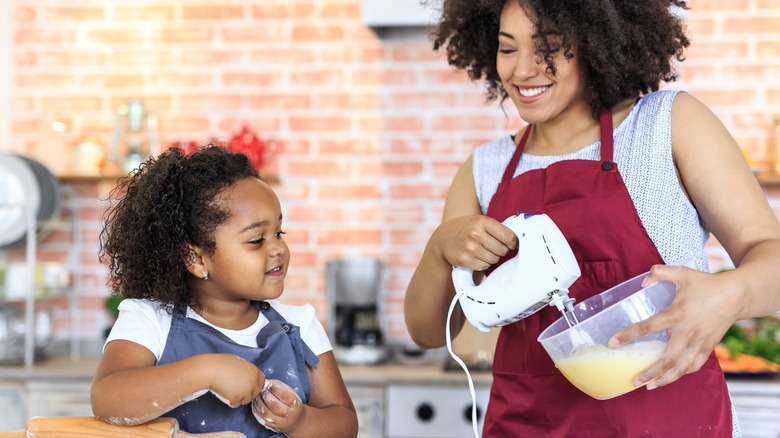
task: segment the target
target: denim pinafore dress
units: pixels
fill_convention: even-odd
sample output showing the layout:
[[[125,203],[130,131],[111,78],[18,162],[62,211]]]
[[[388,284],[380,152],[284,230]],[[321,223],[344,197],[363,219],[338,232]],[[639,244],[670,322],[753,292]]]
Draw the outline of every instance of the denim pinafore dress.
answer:
[[[265,374],[266,378],[282,381],[294,389],[304,403],[308,402],[311,388],[306,366],[313,368],[318,365],[319,359],[300,337],[300,328],[288,322],[268,303],[263,301],[254,304],[270,322],[257,334],[257,349],[238,344],[214,328],[199,321],[186,317],[186,306],[181,306],[174,309],[170,331],[158,365],[174,362],[194,355],[212,353],[227,353],[236,355],[254,364]],[[250,404],[231,408],[209,391],[202,395],[170,411],[162,416],[177,418],[182,431],[193,433],[203,433],[221,431],[236,431],[244,433],[248,437],[268,437],[283,436],[263,427],[253,415]]]

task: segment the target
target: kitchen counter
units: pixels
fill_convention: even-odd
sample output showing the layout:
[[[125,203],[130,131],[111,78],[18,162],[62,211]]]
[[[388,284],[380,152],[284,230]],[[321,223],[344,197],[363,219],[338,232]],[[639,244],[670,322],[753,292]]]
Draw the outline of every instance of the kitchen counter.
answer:
[[[390,363],[386,364],[366,366],[339,365],[346,384],[407,384],[412,383],[458,385],[467,385],[466,374],[461,370],[445,371],[442,365],[406,365]],[[91,381],[98,364],[98,358],[84,358],[76,360],[68,358],[52,358],[35,363],[32,367],[0,365],[0,381],[17,380],[47,380],[58,379],[73,381]],[[492,379],[489,372],[471,372],[475,384],[489,384]]]

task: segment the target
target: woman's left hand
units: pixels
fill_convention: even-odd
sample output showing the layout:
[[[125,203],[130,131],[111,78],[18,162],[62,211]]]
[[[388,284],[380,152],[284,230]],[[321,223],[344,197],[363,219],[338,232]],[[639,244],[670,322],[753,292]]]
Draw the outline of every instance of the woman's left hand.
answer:
[[[254,415],[259,422],[268,429],[278,433],[288,433],[295,429],[303,417],[304,411],[304,405],[302,401],[295,391],[288,385],[278,380],[266,380],[267,384],[259,396],[255,400],[252,405]]]
[[[648,382],[647,389],[652,389],[672,383],[684,375],[698,371],[703,365],[739,313],[739,303],[738,294],[728,280],[731,272],[711,274],[681,266],[656,265],[652,267],[648,276],[643,283],[643,287],[658,281],[668,281],[676,287],[676,296],[668,307],[656,315],[616,333],[610,340],[609,346],[616,347],[645,335],[663,330],[668,330],[670,338],[661,358],[634,378],[633,382],[636,387]]]

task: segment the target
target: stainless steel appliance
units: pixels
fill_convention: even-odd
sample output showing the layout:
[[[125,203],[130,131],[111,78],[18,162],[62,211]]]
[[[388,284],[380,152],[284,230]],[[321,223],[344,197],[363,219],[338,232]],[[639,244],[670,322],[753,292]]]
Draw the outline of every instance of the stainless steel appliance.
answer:
[[[115,123],[111,143],[110,159],[114,162],[119,164],[124,172],[129,172],[135,169],[150,156],[157,156],[160,152],[157,125],[157,119],[155,113],[148,111],[140,100],[132,100],[126,105],[119,105],[115,117]],[[124,147],[124,153],[119,151]]]
[[[338,362],[354,365],[376,364],[384,360],[386,353],[385,345],[379,319],[379,309],[382,281],[382,262],[376,258],[363,256],[352,256],[327,262],[327,287],[330,306],[329,324],[331,339],[334,344],[334,353]]]
[[[386,389],[386,409],[385,436],[389,438],[442,438],[473,437],[472,414],[472,400],[468,390],[460,386],[431,385],[421,384],[390,384]],[[484,417],[487,410],[489,395],[489,386],[481,385],[475,389],[477,410],[477,428],[481,435]]]

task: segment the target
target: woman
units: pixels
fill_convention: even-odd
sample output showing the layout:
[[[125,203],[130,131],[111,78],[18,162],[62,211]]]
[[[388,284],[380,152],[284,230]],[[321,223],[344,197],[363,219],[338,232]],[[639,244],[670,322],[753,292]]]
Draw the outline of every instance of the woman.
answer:
[[[516,236],[499,222],[519,211],[548,214],[568,239],[583,273],[569,291],[578,302],[650,269],[647,283],[664,280],[676,285],[676,299],[665,311],[612,337],[614,347],[650,332],[668,330],[671,338],[661,359],[635,377],[634,384],[648,387],[611,400],[597,401],[578,391],[559,373],[535,337],[561,314],[551,307],[501,329],[494,360],[493,383],[484,429],[484,436],[740,436],[722,373],[712,350],[735,320],[772,314],[780,308],[780,271],[774,268],[780,256],[780,226],[736,144],[721,122],[700,102],[687,93],[657,91],[661,82],[675,79],[672,62],[680,59],[689,43],[677,12],[686,5],[680,0],[654,0],[645,2],[541,0],[445,0],[442,18],[434,34],[434,49],[445,47],[450,64],[467,71],[472,79],[486,79],[490,97],[510,98],[528,127],[478,148],[459,168],[447,197],[441,225],[433,232],[408,287],[405,306],[407,326],[413,339],[424,348],[444,346],[447,309],[455,294],[450,277],[453,265],[487,273],[518,250]],[[728,272],[709,275],[704,244],[712,231],[738,268]],[[453,333],[460,331],[465,319],[459,308],[450,320]],[[700,270],[666,265],[694,258]]]

